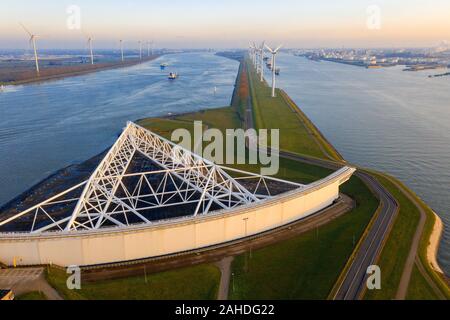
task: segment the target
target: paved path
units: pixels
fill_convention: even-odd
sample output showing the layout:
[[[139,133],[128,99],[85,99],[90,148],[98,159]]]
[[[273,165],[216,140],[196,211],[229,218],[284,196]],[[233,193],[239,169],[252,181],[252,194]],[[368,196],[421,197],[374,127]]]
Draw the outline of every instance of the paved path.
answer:
[[[49,285],[45,279],[44,272],[44,268],[18,268],[14,269],[10,268],[11,269],[0,269],[0,288],[7,289],[12,289],[16,296],[29,292],[38,291],[42,292],[49,300],[62,300],[61,296]]]
[[[425,210],[422,207],[418,202],[410,193],[405,190],[405,188],[394,181],[390,181],[395,184],[402,192],[418,209],[420,213],[420,220],[415,233],[413,239],[407,259],[404,268],[399,285],[396,295],[396,300],[404,300],[406,297],[413,269],[415,262],[420,272],[433,290],[440,299],[445,299],[445,295],[441,291],[434,282],[428,275],[423,265],[420,260],[417,253],[424,227],[427,219]]]
[[[231,264],[234,258],[234,257],[230,256],[232,257],[226,257],[216,263],[221,272],[221,277],[218,295],[218,300],[228,300],[229,286],[230,282],[231,268]]]

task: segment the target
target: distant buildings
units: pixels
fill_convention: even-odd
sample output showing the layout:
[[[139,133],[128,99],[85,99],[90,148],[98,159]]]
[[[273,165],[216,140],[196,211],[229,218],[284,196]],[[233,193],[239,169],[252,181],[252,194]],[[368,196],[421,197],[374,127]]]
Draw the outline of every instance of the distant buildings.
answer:
[[[296,51],[296,55],[304,56],[313,60],[326,60],[336,62],[368,67],[373,66],[380,66],[385,67],[399,65],[414,66],[419,65],[431,68],[435,66],[446,66],[450,65],[450,51],[448,47],[448,43],[444,42],[439,47],[431,49],[373,49],[326,49],[306,50]]]

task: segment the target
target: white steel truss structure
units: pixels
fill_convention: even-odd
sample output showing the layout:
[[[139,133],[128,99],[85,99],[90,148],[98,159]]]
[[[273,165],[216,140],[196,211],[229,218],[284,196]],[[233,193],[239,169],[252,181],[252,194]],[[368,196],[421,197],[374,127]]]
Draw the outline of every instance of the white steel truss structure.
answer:
[[[177,206],[183,217],[190,216],[204,215],[216,210],[225,210],[258,202],[271,197],[281,192],[305,187],[300,184],[224,167],[207,160],[136,124],[129,122],[123,132],[92,174],[89,179],[26,210],[0,221],[0,228],[14,224],[21,226],[21,232],[33,233],[54,232],[72,232],[84,230],[96,230],[106,227],[122,228],[137,224],[152,224],[170,218],[166,213]],[[136,155],[153,164],[152,170],[133,169],[132,163]],[[274,184],[278,191],[271,190]]]

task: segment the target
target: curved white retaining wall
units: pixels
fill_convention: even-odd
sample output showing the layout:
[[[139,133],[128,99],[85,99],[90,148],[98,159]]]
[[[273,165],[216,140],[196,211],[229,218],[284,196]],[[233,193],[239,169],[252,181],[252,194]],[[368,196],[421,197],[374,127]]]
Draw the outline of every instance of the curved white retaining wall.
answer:
[[[0,261],[8,265],[13,265],[14,261],[19,265],[32,265],[53,263],[61,266],[76,265],[82,266],[132,260],[163,255],[210,246],[241,238],[272,229],[308,216],[332,204],[339,196],[339,186],[350,178],[355,170],[351,168],[345,167],[326,178],[309,185],[305,189],[293,191],[251,206],[243,206],[230,211],[212,213],[208,215],[174,220],[152,225],[145,225],[126,228],[106,229],[93,232],[51,233],[37,235],[23,234],[0,234]]]

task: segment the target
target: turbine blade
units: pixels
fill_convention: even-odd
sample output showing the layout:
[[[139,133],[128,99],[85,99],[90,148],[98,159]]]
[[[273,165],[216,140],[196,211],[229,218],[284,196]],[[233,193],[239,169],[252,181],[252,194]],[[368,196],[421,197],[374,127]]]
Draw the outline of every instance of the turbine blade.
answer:
[[[21,23],[19,23],[26,33],[28,33],[30,36],[31,38],[33,36],[31,32]]]
[[[271,53],[275,53],[274,52],[269,46],[265,45],[265,46]]]
[[[280,45],[273,51],[276,52],[283,47],[283,44]]]

